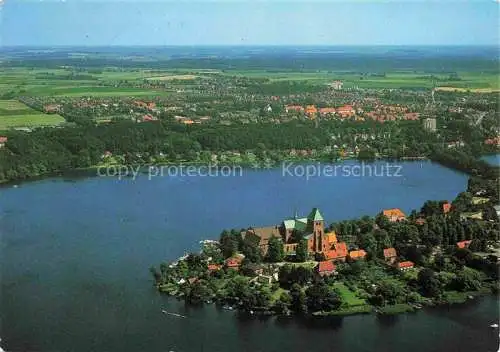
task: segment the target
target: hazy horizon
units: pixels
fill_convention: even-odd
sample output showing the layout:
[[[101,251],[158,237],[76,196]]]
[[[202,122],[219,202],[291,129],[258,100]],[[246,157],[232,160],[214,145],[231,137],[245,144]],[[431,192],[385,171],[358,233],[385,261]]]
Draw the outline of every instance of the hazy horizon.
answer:
[[[499,39],[499,4],[491,0],[462,2],[440,1],[426,1],[352,2],[334,1],[309,2],[272,0],[251,2],[247,1],[146,1],[60,0],[19,0],[0,2],[0,45],[4,47],[20,46],[31,47],[118,47],[143,46],[147,47],[170,46],[434,46],[497,46]]]

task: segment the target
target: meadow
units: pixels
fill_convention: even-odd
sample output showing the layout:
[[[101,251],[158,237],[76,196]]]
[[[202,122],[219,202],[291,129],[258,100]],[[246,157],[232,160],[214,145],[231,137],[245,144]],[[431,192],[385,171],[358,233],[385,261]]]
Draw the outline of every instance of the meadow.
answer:
[[[296,81],[306,82],[313,85],[325,85],[335,80],[341,80],[346,88],[399,89],[430,89],[434,87],[444,90],[452,90],[480,92],[490,92],[500,90],[500,84],[497,72],[457,72],[454,80],[449,80],[449,74],[431,74],[423,72],[407,71],[395,71],[382,74],[374,74],[349,71],[303,70],[273,70],[255,69],[208,70],[186,69],[182,70],[174,69],[156,70],[136,69],[120,70],[116,68],[110,68],[94,73],[83,71],[75,71],[70,68],[60,68],[56,69],[40,68],[11,67],[0,69],[0,97],[11,98],[18,96],[65,96],[69,97],[92,96],[108,97],[127,96],[166,96],[179,87],[179,81],[184,81],[183,85],[187,87],[194,78],[213,78],[220,75],[228,77],[245,77],[251,79],[267,79],[271,82]],[[125,82],[139,84],[156,81],[167,85],[166,89],[120,87],[119,82]],[[4,97],[11,92],[11,96]]]
[[[64,118],[56,114],[45,114],[35,110],[16,100],[0,100],[0,130],[4,130],[17,127],[27,127],[29,128],[45,126],[54,126],[60,124],[65,121]]]
[[[346,71],[306,71],[302,72],[298,71],[286,71],[280,72],[276,71],[256,70],[226,70],[223,74],[229,76],[238,76],[252,78],[266,78],[272,81],[307,81],[314,84],[325,84],[337,80],[344,82],[344,88],[349,88],[398,89],[427,89],[435,87],[444,87],[449,90],[457,89],[463,91],[469,90],[479,92],[488,92],[500,90],[500,84],[499,77],[497,72],[457,72],[458,80],[448,80],[449,74],[431,74],[422,72],[406,71],[400,71],[388,72],[383,75],[365,75],[361,73]]]

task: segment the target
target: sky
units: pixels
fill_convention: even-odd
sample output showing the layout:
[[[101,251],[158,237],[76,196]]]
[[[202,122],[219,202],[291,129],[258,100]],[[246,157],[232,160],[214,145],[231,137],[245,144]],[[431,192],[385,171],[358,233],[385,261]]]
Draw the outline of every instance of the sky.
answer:
[[[358,0],[344,1],[332,0],[310,1],[258,0],[249,1],[237,0],[204,0],[200,1],[178,0],[155,0],[0,0],[0,46],[57,46],[79,45],[88,46],[131,45],[397,45],[498,45],[500,28],[499,23],[500,4],[493,0],[430,0],[402,1]]]

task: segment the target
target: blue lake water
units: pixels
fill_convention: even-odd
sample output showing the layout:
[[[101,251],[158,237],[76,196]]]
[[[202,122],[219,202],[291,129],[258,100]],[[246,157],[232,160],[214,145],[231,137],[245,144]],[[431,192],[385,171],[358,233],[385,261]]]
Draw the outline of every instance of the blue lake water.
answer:
[[[500,154],[490,154],[492,155],[487,155],[483,157],[482,156],[482,160],[484,160],[491,164],[491,165],[500,166]]]
[[[135,180],[101,177],[77,179],[54,178],[0,189],[1,211],[1,293],[0,302],[2,347],[15,351],[279,351],[307,351],[311,350],[342,351],[496,351],[499,336],[487,326],[498,319],[497,298],[490,297],[453,308],[441,308],[385,319],[370,315],[322,320],[302,320],[290,318],[249,319],[234,312],[220,311],[212,306],[203,309],[186,307],[182,302],[158,294],[151,284],[149,267],[178,257],[188,250],[198,250],[198,240],[217,237],[222,229],[274,224],[297,211],[306,215],[312,207],[320,207],[327,222],[376,214],[383,208],[399,207],[406,212],[419,208],[427,199],[452,199],[466,187],[467,176],[426,161],[401,163],[401,177],[361,177],[321,176],[309,178],[284,175],[282,169],[262,170],[244,170],[241,177],[157,177],[150,180],[143,174]],[[187,320],[165,316],[159,311],[162,307],[188,315]],[[343,165],[359,165],[351,160]],[[386,162],[376,162],[375,166],[382,167]]]

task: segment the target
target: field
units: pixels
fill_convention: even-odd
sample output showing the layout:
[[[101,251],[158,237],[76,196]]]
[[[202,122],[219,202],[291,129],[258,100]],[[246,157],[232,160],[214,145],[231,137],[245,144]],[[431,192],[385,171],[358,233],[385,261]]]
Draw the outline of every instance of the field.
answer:
[[[457,72],[459,80],[446,80],[450,77],[446,74],[437,74],[421,73],[410,71],[397,71],[384,73],[383,75],[364,75],[360,73],[345,71],[316,71],[312,72],[308,71],[303,72],[297,71],[283,72],[260,70],[227,70],[222,74],[230,76],[241,76],[251,78],[266,78],[272,81],[306,81],[315,84],[324,84],[336,80],[344,81],[344,88],[351,88],[355,87],[364,88],[389,88],[387,89],[408,88],[413,89],[432,88],[438,85],[442,91],[448,89],[468,90],[480,92],[487,92],[500,90],[500,83],[497,72]]]
[[[144,88],[137,88],[119,87],[116,83],[122,81],[132,81],[142,82],[146,79],[156,75],[158,77],[158,72],[153,73],[147,70],[132,70],[121,72],[109,71],[104,71],[101,73],[88,73],[84,72],[80,73],[83,77],[76,79],[69,79],[69,75],[73,72],[67,69],[17,68],[4,68],[0,70],[0,96],[8,93],[14,91],[16,96],[65,96],[69,97],[90,96],[155,96],[168,94],[168,92],[155,90]]]
[[[179,80],[193,80],[197,78],[198,76],[190,74],[186,74],[182,75],[172,75],[156,76],[148,78],[146,79],[149,80],[153,81],[156,80],[160,81]]]
[[[3,130],[15,127],[29,127],[52,126],[57,125],[65,121],[64,118],[56,114],[45,114],[38,111],[34,110],[22,103],[14,100],[0,100],[0,130]]]
[[[465,92],[469,91],[473,93],[491,93],[500,91],[500,89],[498,88],[468,88],[448,87],[437,87],[436,90],[451,92]]]
[[[12,67],[0,69],[0,96],[13,91],[15,96],[23,95],[32,96],[66,96],[70,97],[91,96],[165,96],[179,88],[178,82],[169,87],[171,81],[184,81],[183,85],[186,89],[195,78],[212,78],[219,75],[226,76],[245,77],[251,79],[260,79],[265,78],[272,82],[294,81],[323,86],[335,80],[341,80],[344,84],[344,88],[351,88],[396,89],[400,88],[415,89],[430,89],[434,87],[444,91],[452,90],[478,92],[492,92],[500,90],[500,84],[497,72],[457,72],[455,79],[450,79],[449,74],[433,74],[411,71],[394,71],[383,73],[361,73],[349,71],[327,71],[323,70],[311,71],[287,71],[256,69],[248,70],[229,69],[225,71],[188,69],[179,70],[171,69],[158,70],[138,69],[123,70],[115,68],[108,68],[102,71],[75,71],[69,68],[50,69],[46,68],[29,68]],[[120,87],[120,82],[125,82],[139,85],[146,81],[164,81],[168,88],[159,89]]]

